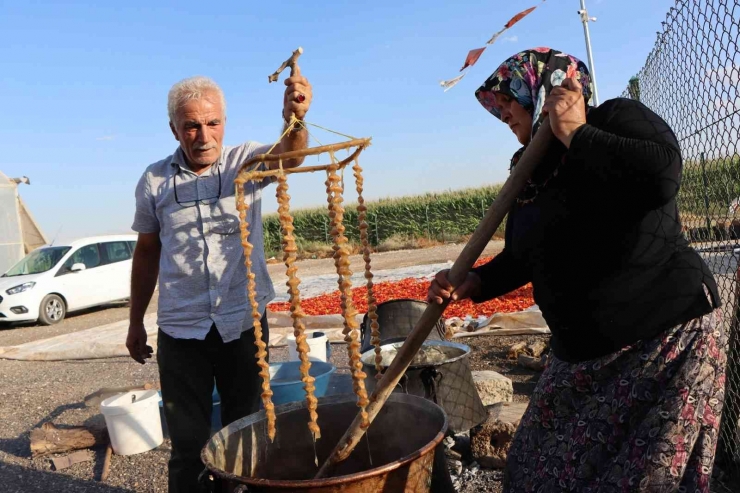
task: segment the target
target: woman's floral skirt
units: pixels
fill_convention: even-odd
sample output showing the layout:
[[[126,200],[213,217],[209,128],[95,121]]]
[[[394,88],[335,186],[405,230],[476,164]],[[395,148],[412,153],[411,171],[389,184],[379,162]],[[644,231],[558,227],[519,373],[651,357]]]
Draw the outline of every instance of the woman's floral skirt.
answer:
[[[667,331],[652,340],[646,340],[604,357],[575,364],[553,358],[543,372],[509,450],[504,491],[545,493],[569,491],[584,493],[641,492],[708,492],[717,443],[724,396],[727,341],[719,309],[707,315]]]

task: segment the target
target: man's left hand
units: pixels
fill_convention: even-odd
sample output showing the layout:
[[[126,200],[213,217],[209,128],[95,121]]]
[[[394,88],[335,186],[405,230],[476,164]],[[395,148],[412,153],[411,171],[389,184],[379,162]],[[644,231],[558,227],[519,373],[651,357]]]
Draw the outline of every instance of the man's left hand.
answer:
[[[543,109],[543,113],[548,114],[554,135],[568,148],[576,131],[586,123],[586,108],[582,90],[582,85],[574,78],[569,78],[564,80],[561,86],[553,88],[550,94],[546,99]]]
[[[286,90],[284,96],[284,101],[283,116],[286,121],[290,121],[290,116],[292,112],[298,120],[303,120],[309,109],[312,99],[312,87],[306,78],[301,75],[299,67],[296,65],[292,74],[289,78],[285,79]]]

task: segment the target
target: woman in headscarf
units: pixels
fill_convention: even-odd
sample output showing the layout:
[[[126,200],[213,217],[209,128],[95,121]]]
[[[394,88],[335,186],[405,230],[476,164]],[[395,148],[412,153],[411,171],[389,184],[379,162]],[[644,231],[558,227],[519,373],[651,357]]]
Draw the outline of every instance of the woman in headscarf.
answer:
[[[503,63],[475,93],[484,108],[509,127],[524,147],[512,157],[513,168],[547,114],[556,138],[507,216],[504,250],[490,262],[471,271],[462,285],[453,290],[444,271],[438,273],[429,290],[428,301],[439,303],[446,297],[484,302],[532,282],[535,300],[551,330],[551,354],[509,449],[505,480],[505,492],[576,492],[669,491],[708,492],[724,395],[725,338],[716,283],[708,267],[682,236],[676,200],[681,178],[682,160],[676,136],[662,119],[639,102],[615,98],[596,108],[588,107],[591,94],[588,70],[580,60],[547,47],[520,52]]]

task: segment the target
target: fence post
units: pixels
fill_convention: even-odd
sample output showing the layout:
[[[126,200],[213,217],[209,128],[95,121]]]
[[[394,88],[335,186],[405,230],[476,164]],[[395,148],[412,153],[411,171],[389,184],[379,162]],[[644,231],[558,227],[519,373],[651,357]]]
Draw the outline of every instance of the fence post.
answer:
[[[379,223],[378,216],[378,212],[376,212],[375,215],[375,227],[376,241],[376,245],[378,245],[380,244],[379,233],[379,228],[378,221]]]
[[[703,151],[700,155],[700,162],[702,170],[703,184],[703,194],[705,209],[706,218],[707,234],[707,240],[711,240],[713,235],[712,233],[711,222],[709,211],[709,204],[708,191],[709,183],[705,167],[705,154]]]
[[[430,224],[429,217],[429,204],[426,204],[425,207],[426,224],[427,236],[428,240],[432,241],[431,240]]]

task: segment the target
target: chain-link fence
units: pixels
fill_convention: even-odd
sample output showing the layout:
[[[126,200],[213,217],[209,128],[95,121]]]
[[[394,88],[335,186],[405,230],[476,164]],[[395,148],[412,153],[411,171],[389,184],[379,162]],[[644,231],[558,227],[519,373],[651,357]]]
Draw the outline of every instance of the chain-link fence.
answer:
[[[740,154],[738,150],[740,127],[740,95],[737,90],[740,79],[740,0],[677,0],[675,6],[670,9],[660,31],[654,48],[640,73],[631,79],[623,96],[639,100],[665,119],[673,129],[680,143],[684,160],[683,182],[678,201],[685,233],[696,249],[701,252],[715,275],[723,301],[726,329],[730,332],[725,405],[721,426],[717,464],[713,486],[716,491],[739,491],[740,467],[740,307],[737,302],[738,292],[738,261],[740,253]]]

